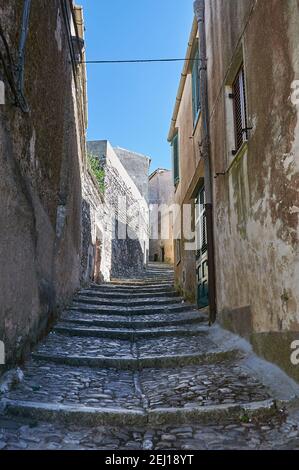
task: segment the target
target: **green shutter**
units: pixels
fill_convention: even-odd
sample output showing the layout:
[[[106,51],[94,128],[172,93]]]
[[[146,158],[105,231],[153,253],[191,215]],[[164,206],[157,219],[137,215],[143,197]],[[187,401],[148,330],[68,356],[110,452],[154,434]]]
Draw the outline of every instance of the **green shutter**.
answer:
[[[200,87],[199,66],[199,54],[198,49],[195,55],[194,54],[194,59],[192,69],[192,100],[193,118],[194,125],[197,119],[199,111],[200,111]]]
[[[176,134],[173,139],[172,142],[172,146],[173,166],[173,170],[174,180],[174,184],[177,184],[179,181],[180,174],[179,173],[179,149],[178,134]]]
[[[196,61],[194,61],[192,69],[192,102],[193,118],[193,122],[195,122],[197,113],[196,106],[196,94],[197,96],[196,87],[197,83],[196,76]]]

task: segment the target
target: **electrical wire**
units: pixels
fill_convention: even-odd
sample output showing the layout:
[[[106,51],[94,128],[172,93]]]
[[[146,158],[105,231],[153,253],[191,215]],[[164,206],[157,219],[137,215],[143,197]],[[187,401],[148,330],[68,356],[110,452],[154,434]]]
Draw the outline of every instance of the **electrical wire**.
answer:
[[[160,58],[156,59],[137,59],[115,60],[89,60],[80,62],[80,63],[85,64],[119,64],[140,63],[152,63],[171,62],[184,62],[187,60],[191,62],[194,61],[199,61],[199,59],[197,58],[184,59],[182,58]]]

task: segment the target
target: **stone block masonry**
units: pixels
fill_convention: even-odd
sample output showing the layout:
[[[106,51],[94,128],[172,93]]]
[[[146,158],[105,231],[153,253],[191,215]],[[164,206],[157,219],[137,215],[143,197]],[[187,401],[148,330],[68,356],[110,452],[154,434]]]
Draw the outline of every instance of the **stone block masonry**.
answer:
[[[128,276],[133,275],[141,271],[145,268],[148,258],[149,236],[149,217],[147,199],[148,190],[144,189],[142,194],[136,185],[133,179],[120,160],[110,143],[106,141],[94,141],[88,143],[88,152],[99,158],[102,163],[105,174],[105,185],[104,204],[106,208],[106,239],[111,241],[110,261],[111,277]],[[147,169],[149,160],[145,156],[146,160]]]
[[[148,201],[149,193],[149,168],[151,161],[150,157],[118,147],[114,147],[114,151],[118,157],[124,167],[136,185],[140,192],[147,202]]]

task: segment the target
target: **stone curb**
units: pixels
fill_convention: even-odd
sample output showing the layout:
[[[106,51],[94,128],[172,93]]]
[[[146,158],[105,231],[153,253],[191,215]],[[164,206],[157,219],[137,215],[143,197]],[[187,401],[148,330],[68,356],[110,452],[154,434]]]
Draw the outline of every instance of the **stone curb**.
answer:
[[[157,369],[166,368],[174,368],[195,365],[212,364],[239,358],[239,351],[235,350],[230,350],[228,351],[217,351],[204,354],[197,354],[170,356],[160,356],[140,358],[129,357],[117,358],[111,358],[103,356],[95,357],[65,356],[58,356],[39,353],[33,353],[32,358],[39,361],[61,364],[77,367],[86,367],[109,368],[124,370],[141,370],[147,368]]]
[[[17,401],[11,400],[5,400],[5,413],[11,415],[24,416],[44,421],[61,421],[64,423],[76,423],[80,422],[81,425],[129,425],[144,426],[148,425],[155,426],[160,425],[200,423],[205,424],[209,424],[212,422],[221,422],[232,419],[241,421],[243,417],[252,418],[271,416],[277,413],[275,401],[271,400],[267,400],[253,403],[216,405],[203,407],[181,408],[161,408],[154,410],[145,411],[141,409],[128,410],[119,408],[94,408],[82,406],[67,405]]]

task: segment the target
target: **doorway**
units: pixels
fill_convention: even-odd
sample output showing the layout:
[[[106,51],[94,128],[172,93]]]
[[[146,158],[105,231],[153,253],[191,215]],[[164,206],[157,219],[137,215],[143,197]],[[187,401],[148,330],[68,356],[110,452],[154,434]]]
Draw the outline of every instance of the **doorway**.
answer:
[[[196,267],[197,289],[197,302],[198,308],[206,308],[209,304],[208,277],[208,256],[207,233],[206,215],[205,204],[206,200],[205,195],[205,189],[203,185],[199,191],[196,201],[195,215],[196,233]]]

